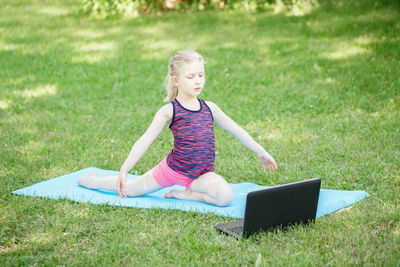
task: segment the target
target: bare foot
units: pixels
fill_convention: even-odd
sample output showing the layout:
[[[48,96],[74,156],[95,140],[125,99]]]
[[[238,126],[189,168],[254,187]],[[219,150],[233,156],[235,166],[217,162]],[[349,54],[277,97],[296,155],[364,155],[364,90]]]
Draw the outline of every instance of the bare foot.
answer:
[[[84,187],[91,189],[96,189],[94,185],[98,175],[96,171],[93,171],[89,173],[87,177],[84,177],[77,180],[77,184],[78,184]]]
[[[171,191],[165,194],[164,197],[167,198],[172,198],[183,199],[183,200],[187,199],[191,192],[190,190],[171,190]]]

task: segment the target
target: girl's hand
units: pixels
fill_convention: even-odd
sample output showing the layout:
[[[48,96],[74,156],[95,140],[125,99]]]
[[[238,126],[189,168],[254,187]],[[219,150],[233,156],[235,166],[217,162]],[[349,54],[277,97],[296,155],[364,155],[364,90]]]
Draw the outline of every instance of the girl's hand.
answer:
[[[262,163],[265,170],[268,171],[266,170],[272,171],[276,171],[277,169],[277,165],[274,159],[269,153],[264,150],[262,152],[258,153],[258,157],[261,162]]]
[[[126,182],[127,178],[127,174],[122,172],[120,172],[118,177],[116,185],[118,193],[122,199],[128,195],[125,193]]]

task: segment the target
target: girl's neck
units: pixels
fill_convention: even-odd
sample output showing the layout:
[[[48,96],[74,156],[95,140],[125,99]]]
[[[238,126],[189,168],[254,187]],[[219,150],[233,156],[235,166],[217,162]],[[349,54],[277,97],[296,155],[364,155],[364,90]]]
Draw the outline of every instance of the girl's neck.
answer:
[[[183,107],[187,109],[195,111],[199,110],[201,106],[197,97],[195,96],[185,96],[178,94],[178,96],[176,98]]]
[[[182,104],[186,104],[188,106],[194,106],[198,105],[198,98],[196,96],[192,96],[177,94],[179,95],[175,98]]]

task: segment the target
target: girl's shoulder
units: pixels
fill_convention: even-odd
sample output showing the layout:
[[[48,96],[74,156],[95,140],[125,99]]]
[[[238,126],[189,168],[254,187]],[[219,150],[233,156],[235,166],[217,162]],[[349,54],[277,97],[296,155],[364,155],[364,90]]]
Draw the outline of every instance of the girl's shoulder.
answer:
[[[165,119],[169,121],[170,120],[172,120],[173,114],[173,107],[172,103],[168,103],[160,108],[156,113]]]
[[[219,110],[219,107],[213,102],[204,100],[204,101],[206,104],[210,109],[213,114],[218,110]]]

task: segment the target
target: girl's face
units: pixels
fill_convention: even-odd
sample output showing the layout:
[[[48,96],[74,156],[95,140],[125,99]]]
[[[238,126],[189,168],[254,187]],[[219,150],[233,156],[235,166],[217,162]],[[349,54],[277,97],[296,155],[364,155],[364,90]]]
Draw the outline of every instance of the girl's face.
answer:
[[[204,68],[204,63],[196,61],[191,63],[184,65],[181,70],[177,82],[179,86],[179,93],[182,94],[182,93],[191,96],[198,96],[201,92],[204,86],[205,81]]]

